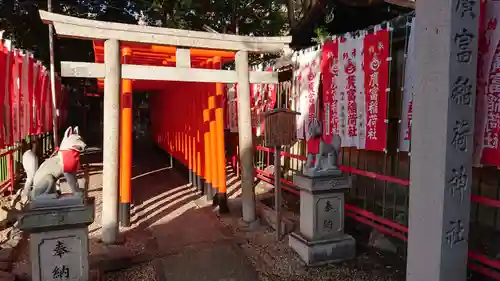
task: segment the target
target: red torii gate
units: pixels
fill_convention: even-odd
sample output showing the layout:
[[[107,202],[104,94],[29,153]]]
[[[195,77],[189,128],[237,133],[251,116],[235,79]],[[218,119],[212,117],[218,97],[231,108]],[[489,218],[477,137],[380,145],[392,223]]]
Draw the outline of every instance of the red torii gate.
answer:
[[[132,123],[133,119],[131,94],[134,90],[159,93],[151,96],[150,104],[154,138],[157,143],[172,156],[185,165],[189,171],[189,182],[206,195],[208,200],[213,200],[214,204],[218,204],[220,212],[227,212],[226,179],[224,138],[223,83],[192,83],[169,81],[157,81],[122,79],[121,96],[120,153],[120,221],[123,226],[130,226],[131,182],[132,152]],[[121,43],[121,64],[165,66],[176,66],[176,47],[130,43]],[[190,49],[191,67],[196,68],[221,69],[222,63],[234,61],[235,52],[203,49]],[[95,63],[104,63],[104,41],[97,41],[93,43]],[[102,90],[104,86],[104,79],[98,79],[98,87]],[[175,111],[188,118],[173,118]],[[180,112],[179,108],[188,109],[184,112]],[[166,118],[169,122],[160,122]],[[182,92],[190,93],[182,96]]]

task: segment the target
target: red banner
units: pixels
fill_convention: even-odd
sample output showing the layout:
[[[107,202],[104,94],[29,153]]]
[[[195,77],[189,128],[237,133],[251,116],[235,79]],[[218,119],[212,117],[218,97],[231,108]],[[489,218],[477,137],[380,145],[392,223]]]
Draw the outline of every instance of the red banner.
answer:
[[[388,56],[389,58],[390,40],[389,31],[385,30],[381,30],[374,33],[367,34],[364,38],[364,50],[365,96],[366,138],[365,149],[369,150],[382,151],[386,150],[387,136],[387,128],[386,124],[387,114],[387,91],[389,80],[389,65]]]
[[[53,99],[51,83],[50,81],[47,93],[48,98],[47,111],[48,109],[47,120],[47,130],[48,132],[52,132],[53,128],[52,117],[53,119],[53,114],[55,114],[53,111],[53,104],[58,100],[54,101]],[[55,85],[56,93],[57,96],[57,85]]]
[[[50,85],[50,79],[47,71],[45,71],[44,75],[44,79],[41,91],[41,104],[42,106],[41,117],[40,121],[41,123],[42,132],[47,132],[49,129],[47,122],[47,117],[50,104],[48,103],[49,97],[48,97]]]
[[[487,1],[485,13],[482,17],[483,23],[483,28],[482,37],[479,41],[478,85],[477,89],[476,125],[478,128],[476,137],[479,141],[475,147],[476,161],[480,157],[480,164],[500,166],[500,149],[499,145],[500,127],[500,29],[498,23],[500,12],[500,1]]]
[[[387,91],[389,80],[389,32],[385,30],[380,30],[374,33],[353,37],[348,36],[326,41],[323,47],[321,69],[323,76],[322,112],[323,130],[323,141],[330,143],[333,135],[339,135],[342,140],[342,147],[354,147],[367,150],[382,151],[386,150],[387,134]]]
[[[13,50],[11,69],[10,95],[11,99],[10,101],[11,109],[12,131],[13,142],[15,143],[19,141],[19,93],[19,81],[18,77],[19,65],[19,56],[17,50]]]
[[[21,56],[22,62],[19,80],[20,86],[20,103],[19,101],[20,107],[20,139],[25,139],[28,134],[29,136],[29,130],[28,117],[29,113],[28,109],[29,101],[29,84],[28,86],[29,80],[29,54],[24,52]]]
[[[337,81],[339,72],[338,49],[338,40],[336,39],[326,41],[323,47],[321,70],[323,75],[322,86],[323,84],[323,111],[324,115],[323,122],[323,140],[328,143],[331,143],[332,135],[339,135],[338,103],[337,90]]]
[[[4,125],[4,142],[5,146],[13,144],[12,137],[13,139],[12,124],[12,118],[11,114],[12,108],[11,94],[12,86],[12,72],[11,74],[13,61],[12,54],[12,46],[10,41],[5,43],[4,47],[4,51],[6,62],[4,66],[5,74],[4,73],[5,79],[4,96],[3,115],[5,118],[3,125]]]
[[[0,75],[0,98],[3,102],[3,106],[0,109],[0,124],[4,125],[0,131],[0,149],[5,147],[14,145],[25,138],[30,135],[48,132],[52,126],[52,107],[50,95],[50,91],[48,91],[49,81],[47,72],[40,62],[36,61],[32,54],[14,48],[8,39],[0,43],[0,67],[4,67],[3,75]],[[59,107],[64,107],[67,103],[67,99],[62,93],[62,86],[61,81],[59,78],[57,84],[56,98],[59,102]],[[61,108],[62,115],[63,121],[67,113],[65,109]]]
[[[44,110],[43,108],[44,102],[43,104],[44,99],[43,96],[46,80],[46,69],[43,65],[39,64],[38,63],[39,72],[37,82],[37,87],[35,93],[36,115],[36,133],[40,135],[43,131],[42,119]]]
[[[5,140],[6,129],[9,127],[5,123],[6,120],[4,118],[6,110],[8,110],[11,108],[5,104],[5,98],[6,88],[8,84],[8,80],[6,74],[8,72],[6,68],[8,61],[8,56],[9,52],[6,48],[2,41],[0,44],[0,65],[4,71],[0,77],[0,99],[4,104],[0,109],[0,124],[4,125],[0,132],[0,149],[4,149],[6,141]]]
[[[34,97],[35,83],[36,75],[35,62],[33,56],[29,56],[28,60],[29,64],[28,73],[28,99],[26,127],[28,128],[28,134],[34,134],[34,122],[33,124],[34,116]]]

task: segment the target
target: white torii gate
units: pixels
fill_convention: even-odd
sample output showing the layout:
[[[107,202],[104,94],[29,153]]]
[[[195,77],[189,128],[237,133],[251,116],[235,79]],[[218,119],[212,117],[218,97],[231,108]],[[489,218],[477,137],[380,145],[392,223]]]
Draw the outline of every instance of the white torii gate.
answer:
[[[52,23],[58,36],[94,40],[105,40],[105,64],[78,62],[61,62],[61,77],[104,78],[104,113],[103,174],[102,241],[108,244],[115,244],[118,233],[118,194],[119,149],[120,87],[121,79],[152,80],[219,83],[238,83],[238,112],[239,150],[242,167],[243,220],[249,224],[256,220],[255,208],[253,152],[250,103],[250,83],[278,83],[278,75],[274,72],[249,72],[248,59],[248,52],[259,52],[276,53],[286,49],[291,41],[291,37],[252,37],[154,27],[88,20],[40,11],[41,19],[47,24]],[[121,64],[120,55],[120,41],[177,46],[176,63],[178,67],[168,67]],[[236,51],[236,71],[189,68],[190,62],[189,48],[214,49]]]

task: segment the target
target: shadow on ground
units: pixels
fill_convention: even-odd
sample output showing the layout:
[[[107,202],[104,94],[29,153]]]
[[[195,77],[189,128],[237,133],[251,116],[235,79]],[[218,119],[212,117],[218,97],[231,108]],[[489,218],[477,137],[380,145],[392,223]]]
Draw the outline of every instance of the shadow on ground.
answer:
[[[257,273],[243,253],[233,242],[230,234],[220,223],[210,205],[206,203],[196,189],[188,185],[184,175],[170,168],[165,153],[150,146],[146,145],[135,147],[132,174],[132,227],[121,228],[120,241],[119,245],[107,246],[100,242],[102,197],[102,153],[97,150],[83,157],[84,167],[88,167],[87,173],[80,172],[79,177],[85,177],[88,173],[88,195],[95,198],[96,220],[89,228],[90,266],[100,272],[108,272],[122,270],[141,263],[153,261],[156,272],[149,280],[191,280],[234,280],[251,281],[258,280]],[[12,270],[20,280],[30,280],[30,266],[27,241],[23,241],[18,249],[18,254]],[[192,264],[197,264],[196,270],[192,270]]]
[[[102,272],[122,271],[140,264],[152,263],[154,270],[146,272],[155,276],[142,276],[138,279],[128,277],[121,279],[112,278],[107,280],[125,280],[129,281],[142,280],[194,281],[198,280],[267,281],[345,280],[398,281],[404,280],[404,262],[398,262],[392,256],[379,253],[362,246],[358,247],[357,259],[349,262],[317,268],[305,268],[296,254],[288,247],[286,238],[282,241],[276,243],[273,230],[264,224],[252,232],[243,230],[239,222],[241,215],[238,203],[241,192],[239,180],[228,170],[228,196],[233,199],[230,204],[231,214],[218,218],[210,206],[196,189],[188,185],[185,174],[169,167],[168,156],[158,148],[146,144],[135,146],[132,173],[132,227],[121,228],[120,244],[112,246],[103,245],[99,240],[101,232],[102,184],[102,153],[97,151],[84,157],[90,168],[88,190],[89,196],[95,197],[96,211],[96,220],[89,228],[91,268],[98,269]],[[18,250],[18,257],[13,269],[21,280],[30,280],[29,258],[26,240]]]

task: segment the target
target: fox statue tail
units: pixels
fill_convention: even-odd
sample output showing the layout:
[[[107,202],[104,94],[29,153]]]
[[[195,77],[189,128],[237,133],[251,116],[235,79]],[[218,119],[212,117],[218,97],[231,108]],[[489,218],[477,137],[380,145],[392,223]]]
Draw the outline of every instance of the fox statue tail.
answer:
[[[22,160],[22,164],[26,174],[26,180],[24,186],[21,190],[21,194],[22,198],[27,197],[30,191],[33,184],[33,181],[35,174],[39,167],[39,163],[37,155],[31,150],[27,150],[23,155]]]

